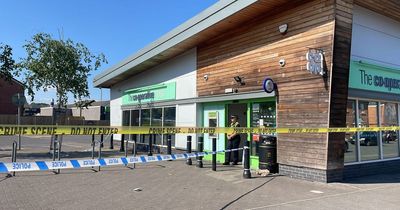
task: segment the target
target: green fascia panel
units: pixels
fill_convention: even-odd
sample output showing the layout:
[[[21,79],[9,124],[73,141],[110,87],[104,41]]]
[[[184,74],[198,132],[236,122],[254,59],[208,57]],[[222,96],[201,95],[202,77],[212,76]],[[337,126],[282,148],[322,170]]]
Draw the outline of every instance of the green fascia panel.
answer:
[[[366,90],[388,93],[395,94],[400,94],[400,69],[397,69],[380,66],[363,62],[357,61],[351,61],[350,67],[349,86],[351,88]]]
[[[173,100],[176,99],[176,82],[172,82],[168,83],[165,83],[149,86],[133,89],[128,90],[124,91],[124,93],[122,99],[122,105],[143,104],[159,101]]]
[[[224,153],[220,153],[218,154],[217,155],[217,163],[224,163],[225,161],[225,155]],[[212,159],[212,155],[205,155],[203,159],[209,161],[213,160]],[[212,152],[210,151],[209,151],[207,152]]]
[[[250,168],[253,169],[259,169],[259,157],[257,156],[250,156]]]
[[[250,156],[250,168],[255,170],[259,169],[259,157],[257,156]],[[225,155],[223,154],[217,154],[217,161],[218,163],[222,163],[225,162]],[[207,161],[211,161],[212,159],[212,155],[205,155],[203,159]],[[210,152],[212,151],[207,151]]]

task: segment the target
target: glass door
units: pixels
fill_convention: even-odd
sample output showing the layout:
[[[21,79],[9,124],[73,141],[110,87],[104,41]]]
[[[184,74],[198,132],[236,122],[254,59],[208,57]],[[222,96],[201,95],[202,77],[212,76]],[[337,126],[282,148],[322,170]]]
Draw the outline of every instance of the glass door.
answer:
[[[259,127],[272,128],[276,127],[276,108],[275,101],[271,102],[262,102],[252,103],[251,108],[251,127]],[[250,135],[252,140],[251,143],[251,155],[256,156],[258,156],[259,151],[259,147],[260,141],[261,141],[269,136],[275,136],[275,133],[254,133]]]

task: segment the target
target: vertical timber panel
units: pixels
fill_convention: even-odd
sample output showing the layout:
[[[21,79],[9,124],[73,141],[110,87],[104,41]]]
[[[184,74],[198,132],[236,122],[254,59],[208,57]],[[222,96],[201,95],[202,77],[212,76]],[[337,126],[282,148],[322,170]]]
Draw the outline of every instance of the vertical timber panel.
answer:
[[[353,0],[335,0],[335,30],[333,56],[333,66],[331,74],[331,78],[330,104],[329,127],[346,127],[346,111],[348,92],[348,86],[350,63],[352,31],[352,16]],[[330,133],[328,141],[328,170],[340,172],[343,168],[344,162],[344,145],[345,133]]]

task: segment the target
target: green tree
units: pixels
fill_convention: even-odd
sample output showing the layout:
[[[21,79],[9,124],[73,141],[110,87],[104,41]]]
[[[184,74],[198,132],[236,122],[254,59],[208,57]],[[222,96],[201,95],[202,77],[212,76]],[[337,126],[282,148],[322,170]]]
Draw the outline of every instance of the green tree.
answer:
[[[24,46],[27,53],[27,57],[23,59],[20,64],[20,69],[24,74],[27,91],[30,96],[32,101],[34,100],[35,92],[42,88],[45,92],[50,88],[55,88],[57,96],[58,107],[64,107],[68,100],[67,93],[72,93],[75,99],[79,101],[84,97],[88,97],[89,95],[87,80],[90,72],[99,68],[102,63],[107,63],[105,56],[101,53],[97,55],[91,53],[87,47],[81,43],[76,43],[69,39],[65,40],[55,40],[49,34],[43,33],[38,33],[32,37],[32,40],[28,41]]]
[[[12,48],[8,45],[4,45],[0,43],[0,79],[6,79],[4,80],[9,81],[11,80],[13,76],[12,73],[14,73],[15,67],[16,67],[15,62],[12,57]]]

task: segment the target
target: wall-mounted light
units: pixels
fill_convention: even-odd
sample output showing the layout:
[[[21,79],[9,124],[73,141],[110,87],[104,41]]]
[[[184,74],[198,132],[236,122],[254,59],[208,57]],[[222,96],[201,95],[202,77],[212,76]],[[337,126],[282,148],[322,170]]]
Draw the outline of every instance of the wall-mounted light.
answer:
[[[238,76],[235,76],[234,79],[236,82],[242,86],[243,85],[245,85],[245,82],[244,82],[242,77]]]
[[[271,93],[276,90],[276,85],[272,79],[270,78],[266,78],[263,83],[263,88],[265,92],[270,93]]]
[[[278,27],[279,31],[281,34],[285,34],[287,32],[288,28],[288,24],[283,24]]]

